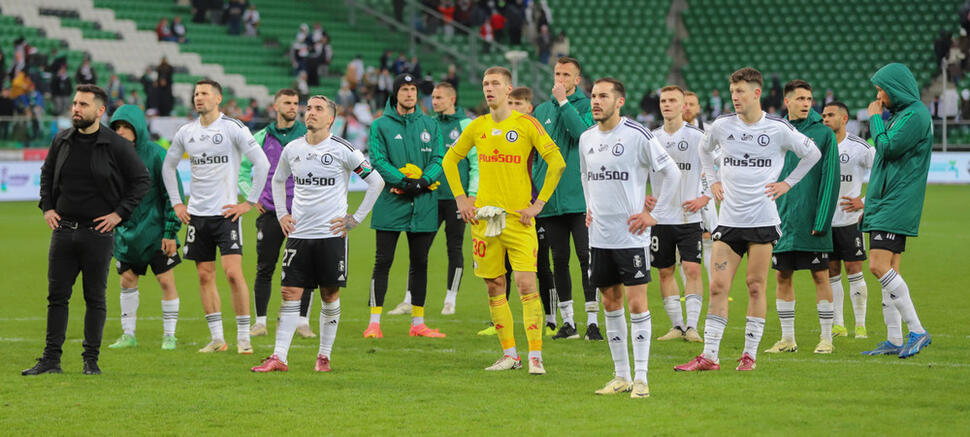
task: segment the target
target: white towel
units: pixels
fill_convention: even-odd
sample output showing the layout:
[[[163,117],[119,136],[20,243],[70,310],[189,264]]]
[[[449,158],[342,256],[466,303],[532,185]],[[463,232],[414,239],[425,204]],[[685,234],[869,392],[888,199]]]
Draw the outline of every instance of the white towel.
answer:
[[[477,219],[486,221],[485,237],[494,237],[500,235],[506,225],[506,212],[501,208],[493,206],[485,206],[478,209],[476,215]]]

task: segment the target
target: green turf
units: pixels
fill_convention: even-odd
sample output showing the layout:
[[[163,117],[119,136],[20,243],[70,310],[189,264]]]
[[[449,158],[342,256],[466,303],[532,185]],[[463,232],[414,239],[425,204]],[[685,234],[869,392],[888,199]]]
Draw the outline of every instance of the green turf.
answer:
[[[3,434],[313,434],[552,435],[657,434],[661,435],[822,434],[852,435],[963,434],[970,428],[970,355],[967,351],[966,251],[970,238],[965,230],[970,186],[931,186],[928,193],[920,237],[909,241],[902,269],[924,324],[933,335],[933,345],[914,358],[863,357],[858,353],[874,345],[884,334],[877,281],[868,274],[870,339],[838,338],[834,355],[813,356],[818,330],[808,273],[796,274],[798,340],[803,350],[781,356],[760,354],[756,372],[741,374],[732,369],[742,346],[745,299],[740,275],[735,285],[729,325],[721,348],[723,371],[680,375],[670,369],[700,353],[699,345],[653,342],[650,363],[651,398],[597,397],[591,393],[611,378],[612,366],[607,344],[573,340],[545,342],[546,377],[530,377],[525,371],[486,373],[482,369],[500,356],[496,338],[475,336],[489,318],[482,282],[466,273],[455,317],[440,316],[447,257],[440,237],[432,250],[427,323],[449,334],[445,339],[408,338],[406,316],[384,316],[382,340],[365,340],[360,336],[366,325],[369,276],[373,260],[373,231],[363,226],[351,232],[349,286],[342,295],[342,320],[333,355],[334,373],[320,375],[312,371],[318,340],[294,340],[288,373],[255,375],[247,369],[272,352],[273,337],[254,338],[255,356],[230,354],[200,355],[195,351],[209,340],[191,264],[183,264],[176,271],[182,301],[176,352],[161,352],[160,289],[150,276],[142,280],[137,350],[101,350],[102,377],[82,376],[80,355],[84,305],[77,285],[63,360],[64,374],[26,378],[19,375],[43,349],[46,299],[45,272],[49,233],[34,203],[0,203],[3,278],[0,293],[0,421]],[[120,335],[117,276],[113,270],[109,282],[105,346]],[[245,272],[251,284],[255,268],[253,213],[245,217]],[[655,284],[649,286],[655,338],[670,327]],[[399,257],[392,271],[388,308],[401,301],[407,269]],[[233,347],[234,332],[226,282],[220,278],[226,333]],[[763,349],[780,337],[771,297]],[[519,346],[525,348],[519,303],[513,302]],[[279,307],[279,292],[274,292],[269,314]],[[851,306],[846,298],[847,325],[852,323]],[[576,302],[577,319],[582,323],[582,302]],[[313,306],[314,332],[320,301]],[[773,294],[774,280],[769,278],[769,295]]]

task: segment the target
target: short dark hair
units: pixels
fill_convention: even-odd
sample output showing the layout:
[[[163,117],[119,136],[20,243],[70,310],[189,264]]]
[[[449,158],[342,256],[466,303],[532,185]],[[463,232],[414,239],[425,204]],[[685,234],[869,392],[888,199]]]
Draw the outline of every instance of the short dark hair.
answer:
[[[222,96],[222,88],[220,84],[214,80],[208,79],[201,79],[195,83],[195,87],[198,87],[200,85],[209,85],[216,89],[220,96],[221,94]]]
[[[94,99],[100,103],[100,105],[105,106],[108,101],[108,96],[105,90],[100,87],[96,85],[90,84],[81,84],[76,86],[75,92],[81,92],[90,93],[94,94]]]
[[[578,69],[580,76],[582,73],[582,68],[578,60],[575,58],[567,56],[564,56],[557,59],[556,64],[572,64]]]
[[[834,106],[838,108],[842,111],[847,115],[849,114],[849,110],[847,106],[847,105],[842,102],[837,100],[834,100],[824,105],[824,107]]]
[[[502,75],[506,77],[508,83],[511,84],[512,82],[512,76],[511,71],[504,67],[498,66],[493,66],[485,70],[483,76],[491,74],[498,74]]]
[[[533,101],[534,96],[533,92],[530,88],[526,87],[518,87],[513,89],[509,96],[511,98],[518,100],[523,100],[528,102],[531,104]]]
[[[337,110],[337,106],[335,102],[324,95],[312,95],[307,100],[307,104],[312,99],[322,99],[325,103],[326,106],[331,112],[334,117],[338,116]]]
[[[442,89],[449,90],[453,93],[456,93],[455,87],[449,82],[443,81],[438,83],[433,87],[436,89]]]
[[[665,92],[674,91],[680,92],[682,94],[686,97],[686,93],[684,89],[681,87],[677,85],[667,85],[660,89],[661,93]]]
[[[626,94],[625,87],[622,82],[615,78],[611,77],[605,77],[597,79],[594,83],[594,85],[601,83],[609,83],[613,86],[613,91],[620,97],[625,98]]]
[[[807,89],[811,94],[812,90],[811,85],[806,81],[799,79],[795,79],[790,81],[785,84],[783,94],[787,96],[789,93],[793,92],[797,89]]]
[[[299,94],[296,89],[288,88],[282,88],[275,93],[274,97],[274,101],[278,99],[282,96],[299,96]]]
[[[731,74],[730,79],[730,83],[746,82],[756,84],[758,88],[763,88],[763,75],[757,70],[751,67],[744,67]]]

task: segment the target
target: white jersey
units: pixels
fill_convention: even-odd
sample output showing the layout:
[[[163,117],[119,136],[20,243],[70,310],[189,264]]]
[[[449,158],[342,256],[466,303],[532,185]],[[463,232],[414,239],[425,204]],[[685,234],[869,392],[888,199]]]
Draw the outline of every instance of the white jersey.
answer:
[[[191,165],[191,194],[187,209],[189,214],[199,216],[220,216],[223,212],[223,206],[238,203],[238,174],[243,154],[253,162],[253,189],[247,195],[247,200],[254,203],[258,201],[259,195],[265,185],[268,168],[268,161],[263,151],[246,126],[241,122],[220,113],[218,118],[208,126],[202,127],[199,118],[183,126],[176,133],[167,154],[166,161],[177,163],[184,153],[188,155]],[[183,203],[175,185],[174,189],[166,179],[166,187],[173,205]],[[262,172],[262,180],[258,179]]]
[[[294,140],[283,149],[277,168],[277,173],[285,184],[286,176],[291,175],[294,182],[292,216],[295,221],[295,230],[289,234],[289,238],[310,239],[319,239],[341,236],[330,230],[330,220],[347,216],[348,204],[347,200],[350,175],[355,172],[364,178],[371,170],[370,164],[362,153],[342,138],[332,135],[317,144],[313,145],[308,144],[305,137]],[[274,199],[279,190],[284,201],[282,209],[278,200],[276,209],[279,219],[287,214],[285,203],[285,188],[278,190],[274,186]],[[279,178],[274,175],[274,184]]]
[[[793,151],[806,165],[800,164],[785,181],[792,186],[801,179],[820,157],[820,153],[812,140],[799,132],[786,120],[763,113],[758,121],[750,124],[743,122],[737,114],[722,115],[710,125],[701,144],[701,153],[705,168],[705,174],[711,184],[718,181],[722,183],[724,199],[721,203],[717,225],[733,227],[748,228],[780,225],[780,220],[775,203],[766,194],[766,185],[777,182],[783,166],[786,152]],[[713,171],[713,152],[718,145],[721,149],[721,164],[717,173]]]
[[[592,216],[592,223],[589,229],[589,247],[608,249],[637,248],[648,247],[650,239],[649,230],[640,235],[630,233],[627,221],[630,216],[642,212],[646,196],[646,185],[651,171],[669,167],[676,172],[675,163],[652,134],[640,124],[623,117],[617,126],[606,132],[601,131],[598,124],[585,131],[579,140],[581,178],[588,207]]]
[[[689,213],[682,207],[683,203],[700,197],[704,190],[704,186],[701,182],[702,169],[699,158],[698,148],[704,135],[703,131],[684,121],[682,126],[673,134],[667,133],[663,127],[655,129],[652,133],[676,164],[681,174],[681,190],[670,198],[658,198],[658,204],[651,214],[661,225],[676,225],[702,222],[701,212]],[[655,196],[662,191],[662,186],[669,181],[664,180],[663,173],[651,170],[650,179],[651,187]],[[711,196],[708,191],[707,196]]]
[[[847,134],[843,141],[838,144],[839,155],[840,159],[841,179],[839,198],[844,196],[853,197],[860,197],[863,181],[872,167],[876,149],[854,134]],[[842,211],[841,206],[837,206],[832,221],[833,228],[857,224],[863,211],[847,212]]]

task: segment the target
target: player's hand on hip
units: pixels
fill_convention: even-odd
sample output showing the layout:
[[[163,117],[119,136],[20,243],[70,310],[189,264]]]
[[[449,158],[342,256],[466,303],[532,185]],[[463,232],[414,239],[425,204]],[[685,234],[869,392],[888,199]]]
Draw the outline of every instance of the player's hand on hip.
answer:
[[[881,115],[883,112],[883,103],[879,100],[875,100],[868,105],[868,114],[870,117],[874,115]]]
[[[644,233],[648,228],[657,224],[656,219],[646,211],[630,216],[627,222],[628,223],[630,232],[639,235]]]
[[[165,255],[170,257],[174,255],[177,249],[177,245],[175,239],[164,239],[164,237],[161,241],[161,250]]]
[[[657,199],[655,196],[651,195],[647,195],[645,199],[645,203],[644,206],[647,212],[651,211],[656,207],[657,203]]]
[[[532,224],[532,219],[536,217],[541,211],[545,203],[537,200],[536,202],[532,204],[527,208],[515,211],[520,214],[519,222],[529,228]]]
[[[457,207],[462,218],[466,223],[475,224],[479,223],[476,217],[476,209],[474,205],[474,199],[466,196],[457,196],[456,201]]]
[[[590,210],[588,208],[587,210],[585,220],[585,224],[587,228],[590,227],[593,221],[592,215]]]
[[[237,221],[239,217],[247,212],[253,207],[248,201],[237,204],[229,204],[223,206],[223,216],[227,218],[231,218],[233,222]]]
[[[183,224],[190,224],[190,216],[187,211],[187,206],[184,204],[177,204],[173,205],[173,209],[176,215]]]
[[[295,230],[295,221],[291,215],[287,214],[279,219],[279,222],[284,236],[288,237],[290,233]]]
[[[682,207],[690,213],[695,213],[705,206],[709,202],[710,198],[704,195],[689,201],[683,202]]]
[[[841,198],[843,201],[839,203],[843,211],[848,212],[853,212],[861,210],[864,208],[864,204],[860,197],[841,196]]]
[[[44,212],[44,218],[47,223],[52,230],[57,228],[59,226],[59,222],[61,218],[53,208]]]
[[[721,182],[716,182],[709,187],[715,200],[719,202],[723,201],[724,195],[723,186]]]
[[[354,227],[358,224],[356,220],[351,215],[347,215],[344,217],[339,217],[334,219],[329,222],[330,226],[330,231],[334,233],[338,234],[342,237],[346,236],[348,231]]]
[[[765,192],[767,196],[771,198],[771,200],[775,200],[782,195],[789,191],[791,187],[790,187],[788,183],[781,181],[783,182],[778,182],[767,184]]]
[[[93,222],[98,223],[94,229],[103,233],[110,232],[122,221],[121,217],[117,213],[113,212],[106,215],[95,218]]]

